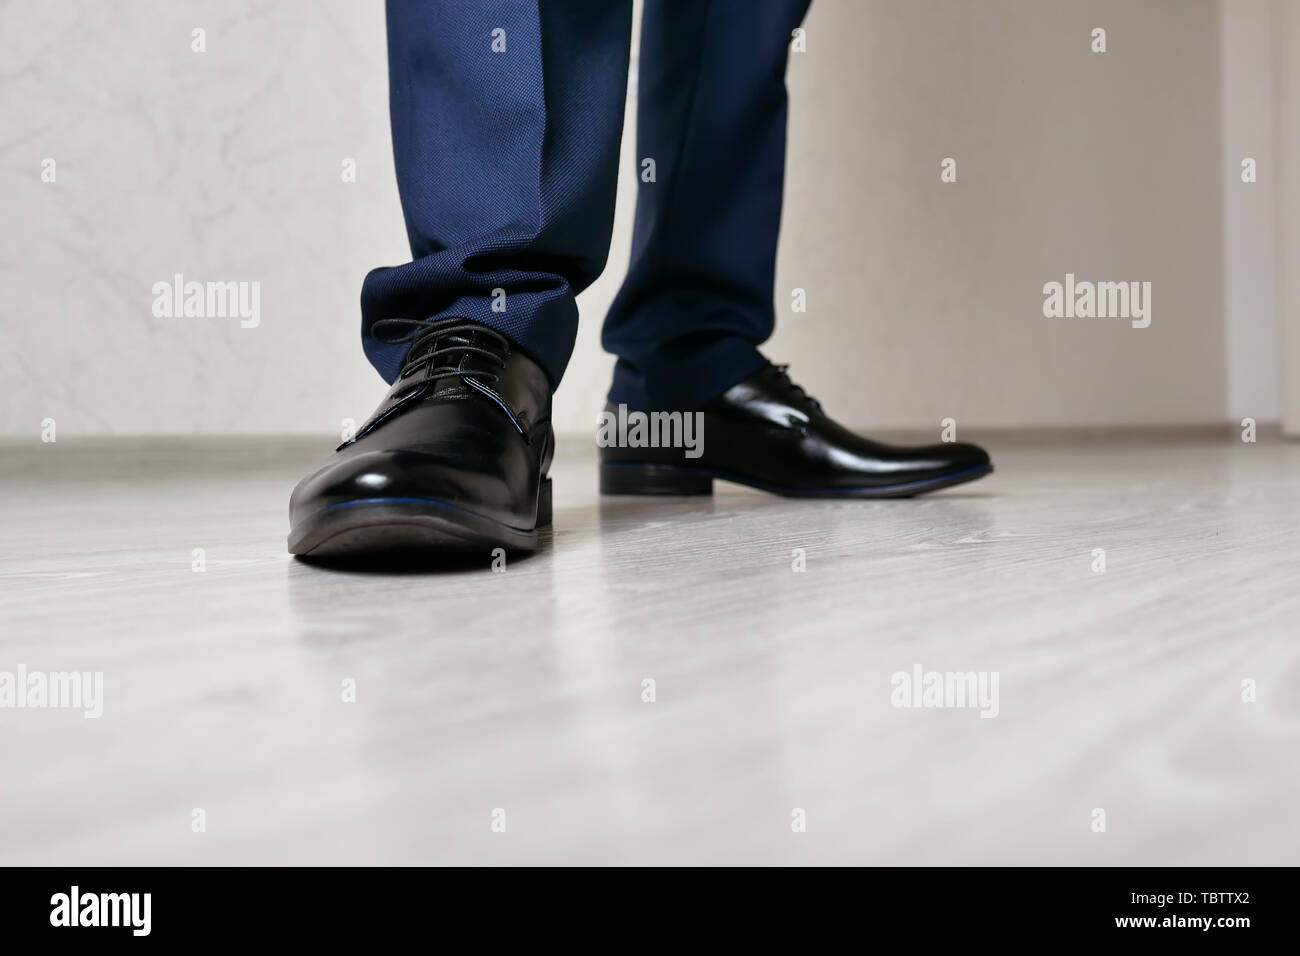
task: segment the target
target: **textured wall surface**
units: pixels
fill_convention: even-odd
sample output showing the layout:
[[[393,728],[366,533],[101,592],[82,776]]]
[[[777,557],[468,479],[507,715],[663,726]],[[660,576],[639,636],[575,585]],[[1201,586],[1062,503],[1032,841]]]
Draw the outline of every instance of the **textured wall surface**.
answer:
[[[1236,158],[1221,156],[1218,6],[1209,0],[1049,3],[1032,0],[817,0],[807,23],[807,52],[793,55],[787,204],[777,281],[778,331],[768,350],[845,420],[859,425],[936,427],[944,415],[970,426],[1210,422],[1226,418],[1223,209]],[[47,416],[65,433],[333,432],[344,417],[365,418],[384,387],[360,354],[356,296],[365,271],[406,257],[388,136],[382,5],[377,3],[12,0],[0,6],[0,287],[2,432],[36,435]],[[556,409],[562,431],[590,431],[613,361],[598,349],[598,324],[626,263],[634,174],[624,171],[610,269],[582,299],[583,329]],[[1114,319],[1044,319],[1042,285],[1066,276],[1152,282],[1153,321],[1145,330]],[[155,318],[153,286],[179,273],[191,279],[260,282],[261,322]],[[1092,28],[1107,29],[1107,53],[1090,52]],[[940,183],[942,158],[957,160],[957,182]],[[808,312],[790,312],[794,287],[806,289]],[[191,50],[194,28],[206,30],[206,53]],[[356,182],[340,176],[347,159],[356,160]]]

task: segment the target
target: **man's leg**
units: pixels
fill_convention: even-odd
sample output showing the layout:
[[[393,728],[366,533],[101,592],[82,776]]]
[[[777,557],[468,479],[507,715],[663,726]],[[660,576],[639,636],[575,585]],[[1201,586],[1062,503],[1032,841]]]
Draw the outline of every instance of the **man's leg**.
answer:
[[[603,271],[610,240],[628,68],[631,21],[631,0],[390,0],[387,6],[392,134],[398,182],[414,262],[367,275],[361,294],[363,343],[369,360],[390,383],[400,371],[408,344],[387,344],[372,332],[376,320],[462,316],[499,330],[537,360],[556,387],[568,362],[576,334],[577,313],[573,298]]]
[[[640,182],[631,269],[606,321],[602,342],[618,359],[605,422],[622,421],[623,410],[668,412],[650,420],[650,440],[605,441],[600,438],[600,489],[607,494],[708,494],[719,478],[788,496],[906,497],[970,481],[993,470],[987,454],[977,446],[957,442],[906,448],[871,441],[840,425],[778,366],[769,364],[756,349],[774,329],[774,268],[782,198],[787,104],[784,75],[792,33],[807,10],[808,0],[646,0],[642,37],[638,130],[640,160],[654,160],[654,182]]]
[[[327,463],[300,482],[291,496],[289,550],[296,555],[335,560],[403,552],[468,553],[481,559],[501,548],[535,550],[551,523],[552,393],[566,367],[576,334],[575,296],[603,269],[610,237],[629,54],[631,3],[623,0],[389,0],[390,106],[397,176],[414,261],[368,274],[361,294],[365,353],[392,386],[376,411]]]
[[[764,363],[756,347],[772,333],[774,268],[782,200],[787,109],[784,75],[791,35],[805,14],[810,0],[646,0],[642,25],[638,117],[638,176],[647,159],[654,161],[654,182],[640,181],[630,270],[604,325],[603,346],[619,358],[609,400],[636,408],[690,408],[709,400],[757,370]]]

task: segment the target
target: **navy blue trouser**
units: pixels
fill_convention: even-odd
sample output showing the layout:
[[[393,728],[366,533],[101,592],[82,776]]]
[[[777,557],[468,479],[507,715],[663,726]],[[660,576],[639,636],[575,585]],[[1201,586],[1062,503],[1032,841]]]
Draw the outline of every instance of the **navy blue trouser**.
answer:
[[[630,48],[631,0],[388,0],[391,128],[398,181],[413,262],[368,273],[361,292],[363,344],[368,358],[389,382],[398,375],[408,344],[379,342],[370,331],[379,318],[467,317],[498,329],[538,361],[556,387],[565,371],[576,337],[576,296],[603,271],[610,242]],[[784,76],[792,30],[801,22],[810,0],[645,0],[639,69],[636,217],[629,273],[605,320],[602,343],[618,359],[610,399],[637,408],[687,408],[708,400],[754,372],[764,362],[756,348],[774,329],[773,280],[783,181],[787,101]]]

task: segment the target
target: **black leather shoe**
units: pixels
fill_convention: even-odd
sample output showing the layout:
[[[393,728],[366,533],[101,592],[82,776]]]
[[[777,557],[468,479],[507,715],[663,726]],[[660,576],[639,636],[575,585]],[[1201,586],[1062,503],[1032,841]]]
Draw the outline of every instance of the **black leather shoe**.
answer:
[[[978,479],[993,470],[988,454],[978,446],[962,443],[941,443],[917,447],[890,446],[859,437],[829,418],[818,403],[790,380],[783,367],[769,364],[697,411],[678,414],[676,424],[671,416],[619,428],[608,416],[598,437],[602,494],[710,495],[714,479],[727,480],[790,497],[908,497]],[[665,447],[674,427],[697,447]],[[684,414],[694,416],[699,435],[686,431]],[[607,404],[605,415],[619,417],[619,409]],[[633,425],[642,425],[639,436]]]
[[[339,447],[332,461],[299,483],[290,498],[290,553],[324,558],[407,550],[490,554],[492,549],[531,550],[539,547],[539,530],[551,525],[550,479],[546,477],[555,448],[550,420],[551,392],[545,373],[500,334],[480,324],[454,319],[437,321],[390,319],[375,323],[376,331],[407,330],[398,340],[412,343],[401,374],[379,407],[352,440]]]

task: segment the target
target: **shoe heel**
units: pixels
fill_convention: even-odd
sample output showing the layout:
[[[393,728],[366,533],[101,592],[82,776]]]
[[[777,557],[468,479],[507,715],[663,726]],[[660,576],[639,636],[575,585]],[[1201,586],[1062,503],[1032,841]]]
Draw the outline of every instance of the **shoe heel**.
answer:
[[[711,495],[713,490],[713,479],[711,475],[687,468],[650,464],[615,464],[603,463],[600,467],[600,494],[612,495]]]
[[[548,477],[542,480],[538,493],[536,527],[542,528],[551,526],[553,510],[552,501],[552,479]]]

